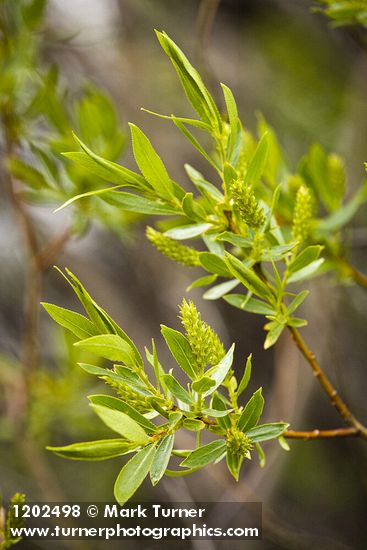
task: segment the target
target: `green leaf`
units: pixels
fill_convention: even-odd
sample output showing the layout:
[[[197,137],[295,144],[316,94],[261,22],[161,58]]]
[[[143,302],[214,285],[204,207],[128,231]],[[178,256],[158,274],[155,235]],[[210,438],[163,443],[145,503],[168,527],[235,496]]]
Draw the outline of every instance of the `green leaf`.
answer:
[[[127,415],[134,420],[141,426],[150,432],[157,432],[157,427],[153,423],[144,416],[132,406],[122,400],[112,396],[104,395],[91,395],[87,397],[93,405],[98,405],[116,410],[122,412]]]
[[[189,291],[194,288],[196,288],[209,285],[216,281],[217,277],[218,276],[214,274],[212,275],[204,276],[199,278],[189,285],[186,290]]]
[[[174,442],[174,435],[172,434],[170,435],[166,435],[160,442],[157,448],[154,458],[153,462],[150,469],[150,475],[153,486],[157,484],[163,476],[167,468],[171,455]]]
[[[114,494],[116,499],[120,505],[124,505],[133,495],[143,482],[149,472],[153,462],[156,449],[155,445],[151,444],[141,450],[132,458],[124,466],[117,477],[114,488]]]
[[[217,409],[216,410],[221,412],[226,411],[226,406],[223,400],[218,392],[215,392],[213,397],[212,404],[213,409]],[[222,428],[226,430],[230,428],[231,427],[231,423],[230,419],[227,415],[222,417],[218,417],[218,423]]]
[[[129,184],[137,188],[145,189],[149,186],[144,178],[132,171],[117,164],[100,157],[91,150],[73,133],[73,137],[83,150],[85,154],[89,157],[94,166],[93,170],[99,170],[98,174],[101,178],[101,169],[105,175],[104,179],[118,185],[124,185]],[[87,166],[85,158],[82,162],[80,154],[77,158],[74,156],[73,160],[76,160],[87,168],[91,168],[92,164],[90,162]],[[78,153],[65,153],[65,156],[75,155]]]
[[[218,364],[212,367],[206,371],[206,377],[214,379],[215,383],[212,388],[204,393],[204,397],[205,396],[209,395],[214,392],[217,387],[222,383],[231,367],[233,362],[234,344],[232,344],[231,348]]]
[[[84,363],[78,363],[78,364],[83,370],[89,374],[95,375],[98,376],[108,376],[110,373],[113,374],[113,371],[93,365]]]
[[[197,374],[194,367],[195,359],[189,342],[185,336],[181,333],[164,325],[161,325],[161,331],[172,354],[178,364],[182,369],[191,379],[195,379]]]
[[[6,163],[9,169],[15,178],[24,182],[28,186],[36,190],[40,190],[51,187],[47,181],[42,173],[34,167],[29,165],[25,163],[21,160],[17,158],[10,158]]]
[[[257,314],[266,315],[271,315],[275,313],[275,310],[270,306],[264,302],[261,301],[248,295],[240,294],[228,294],[222,298],[229,303],[229,304],[242,310]]]
[[[211,463],[216,462],[220,460],[225,456],[226,450],[226,444],[225,440],[222,439],[211,442],[205,445],[200,447],[192,452],[181,464],[181,466],[189,468],[201,468],[206,466]]]
[[[265,467],[266,463],[266,459],[265,454],[260,444],[259,443],[255,443],[255,447],[257,451],[259,459],[260,467],[263,468]]]
[[[230,272],[224,260],[218,256],[209,252],[202,252],[200,255],[200,262],[204,269],[208,271],[227,278],[230,277]]]
[[[255,186],[259,182],[262,175],[265,170],[269,146],[268,133],[266,132],[262,136],[252,157],[248,165],[244,180],[244,185],[250,185]]]
[[[204,422],[200,420],[186,418],[183,422],[183,427],[191,431],[197,432],[203,430],[206,426]]]
[[[316,260],[309,264],[305,267],[294,273],[288,279],[288,283],[292,283],[304,280],[309,278],[315,275],[318,271],[320,267],[324,262],[324,258],[319,258],[321,259]]]
[[[166,236],[176,240],[184,240],[193,238],[201,235],[207,231],[212,228],[212,224],[208,223],[203,223],[201,224],[197,224],[184,226],[180,226],[169,230],[164,233]]]
[[[188,218],[193,220],[196,222],[201,222],[206,216],[206,212],[199,203],[195,201],[193,197],[193,193],[186,193],[186,194],[182,202],[182,208],[185,214]]]
[[[231,162],[236,163],[241,146],[242,142],[242,127],[238,115],[237,105],[232,92],[227,86],[221,83],[221,85],[223,92],[227,109],[231,132],[228,142],[228,148],[227,155]]]
[[[169,56],[180,79],[188,99],[202,120],[217,130],[221,131],[222,123],[219,112],[212,97],[206,88],[199,74],[190,63],[187,58],[174,42],[170,39],[166,33],[156,31],[157,37],[165,53]]]
[[[245,264],[234,256],[227,252],[226,253],[226,263],[232,275],[236,277],[246,288],[261,298],[266,299],[270,302],[273,302],[274,300],[272,293],[265,283],[258,277],[252,269],[244,265]]]
[[[289,315],[293,314],[296,309],[300,306],[309,294],[309,290],[305,290],[303,291],[302,291],[295,297],[287,308],[287,314]]]
[[[246,405],[238,421],[237,427],[243,432],[247,432],[256,425],[262,413],[264,405],[264,399],[262,395],[262,388],[259,388],[253,395]]]
[[[69,206],[75,202],[80,200],[81,199],[91,197],[96,197],[96,196],[100,197],[107,194],[112,192],[119,188],[121,186],[113,186],[115,187],[104,188],[90,191],[80,194],[76,195],[72,197],[66,201],[60,206],[54,210],[54,214],[55,213],[59,212]]]
[[[184,403],[191,405],[194,401],[190,395],[179,383],[171,374],[164,374],[162,378],[166,386],[172,395],[178,400]]]
[[[203,377],[196,381],[192,383],[192,388],[196,393],[203,394],[211,389],[217,383],[213,379],[207,376],[203,376]]]
[[[203,175],[191,166],[189,164],[185,164],[185,169],[190,179],[194,184],[200,192],[204,192],[204,197],[207,193],[215,202],[222,201],[224,197],[220,190],[215,187],[214,185],[207,181],[205,179]]]
[[[298,328],[302,327],[307,326],[308,323],[307,320],[295,317],[289,317],[287,321],[287,326],[297,327]]]
[[[111,409],[111,408],[99,405],[92,404],[91,405],[94,411],[109,428],[115,431],[127,439],[139,445],[144,445],[150,442],[150,439],[140,425],[126,414],[118,410]]]
[[[114,184],[118,186],[130,187],[142,190],[150,189],[148,182],[140,175],[111,161],[98,156],[88,149],[91,154],[84,152],[70,152],[62,153],[63,156],[73,161],[80,166],[84,167],[91,173],[101,178],[106,181]]]
[[[216,285],[208,290],[203,294],[203,298],[207,300],[216,300],[222,297],[237,286],[238,286],[239,282],[237,279],[233,279]]]
[[[169,414],[169,424],[171,429],[175,429],[178,424],[179,424],[183,417],[183,413],[176,411]]]
[[[146,136],[138,127],[131,123],[130,124],[134,155],[139,168],[146,179],[155,190],[158,195],[167,199],[171,199],[175,197],[174,188],[172,182],[162,161],[154,149],[148,138]]]
[[[129,365],[134,364],[134,358],[132,349],[130,345],[118,335],[110,334],[102,334],[82,340],[74,344],[74,345],[92,353],[98,356],[103,357],[112,361],[120,361]]]
[[[50,316],[59,324],[63,327],[69,330],[79,338],[84,339],[94,335],[98,334],[98,331],[94,324],[87,318],[80,314],[58,306],[49,303],[41,302],[41,304]]]
[[[238,386],[237,392],[237,396],[240,396],[247,387],[251,377],[252,365],[252,354],[250,354],[247,359],[245,370],[242,378]]]
[[[322,246],[314,245],[315,246],[310,246],[306,248],[289,264],[288,269],[289,273],[294,273],[306,267],[313,262],[318,259],[322,249]]]
[[[238,483],[239,480],[240,471],[243,461],[243,457],[237,454],[233,453],[228,449],[227,451],[226,458],[227,467],[231,474]]]
[[[200,153],[207,161],[212,167],[220,173],[219,168],[216,163],[205,150],[198,141],[195,137],[186,127],[180,120],[173,116],[172,115],[172,120],[177,128],[181,131],[188,140]]]
[[[130,345],[133,351],[135,360],[138,366],[143,367],[143,360],[137,348],[131,339],[117,324],[92,298],[78,279],[70,270],[66,269],[66,276],[62,271],[58,270],[61,274],[71,286],[78,297],[91,320],[98,328],[102,334],[107,333],[117,334]]]
[[[134,212],[138,214],[155,215],[174,215],[180,213],[180,208],[175,208],[158,200],[152,200],[130,193],[114,191],[113,190],[101,197],[101,198],[111,205],[120,207],[124,210]]]
[[[259,425],[253,428],[247,432],[248,437],[250,438],[252,442],[259,442],[276,438],[278,437],[288,428],[289,424],[282,422],[277,423],[271,423],[267,424]]]
[[[101,440],[71,444],[66,446],[56,447],[49,446],[45,448],[64,458],[75,460],[94,461],[105,460],[126,454],[134,451],[137,447],[137,445],[125,439],[109,439],[105,440]]]
[[[285,327],[285,325],[286,324],[275,321],[266,325],[268,328],[268,333],[266,337],[264,345],[264,349],[268,349],[276,343]]]

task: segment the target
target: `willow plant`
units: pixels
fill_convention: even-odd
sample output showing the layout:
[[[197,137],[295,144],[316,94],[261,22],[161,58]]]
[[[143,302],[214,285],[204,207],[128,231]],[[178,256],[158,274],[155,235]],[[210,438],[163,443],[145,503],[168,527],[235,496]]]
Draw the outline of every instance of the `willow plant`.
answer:
[[[42,304],[56,322],[73,333],[78,339],[75,346],[115,363],[112,368],[102,368],[94,365],[81,363],[80,367],[89,374],[97,376],[115,391],[118,397],[101,394],[88,396],[92,409],[107,426],[119,434],[120,438],[76,443],[62,447],[48,447],[48,449],[63,457],[76,460],[103,460],[131,453],[135,454],[123,467],[116,480],[114,491],[117,501],[122,504],[130,498],[149,474],[152,484],[156,485],[164,475],[173,476],[186,475],[225,458],[230,472],[238,481],[243,460],[250,459],[252,450],[257,452],[261,465],[265,465],[265,455],[260,445],[262,441],[278,438],[282,446],[287,446],[281,435],[289,425],[283,422],[258,424],[263,411],[264,401],[261,387],[242,405],[238,403],[250,380],[252,366],[251,355],[247,360],[242,377],[239,382],[234,375],[233,364],[234,345],[227,351],[213,329],[202,319],[193,302],[184,300],[180,307],[180,317],[185,333],[162,325],[160,330],[176,364],[176,368],[167,368],[159,361],[154,340],[151,349],[145,348],[146,360],[150,366],[150,372],[146,369],[142,356],[132,340],[101,307],[97,305],[80,282],[70,271],[66,270],[65,277],[77,295],[88,317],[52,304]],[[176,433],[180,428],[197,433],[197,445],[194,451],[174,448]],[[171,456],[183,458],[180,471],[168,469]],[[201,435],[205,430],[215,436],[209,443],[201,444]],[[179,380],[181,374],[187,380],[181,384]]]
[[[188,267],[200,266],[207,273],[192,282],[191,287],[208,287],[202,297],[209,300],[223,299],[236,308],[265,317],[265,349],[272,347],[286,328],[312,369],[317,380],[346,425],[336,429],[305,431],[288,430],[285,423],[256,427],[264,403],[259,389],[246,405],[239,406],[237,400],[246,386],[250,371],[250,359],[241,381],[236,381],[231,370],[232,350],[225,353],[218,339],[207,325],[203,324],[193,304],[184,301],[180,309],[186,336],[163,326],[162,332],[174,357],[191,380],[187,389],[161,367],[154,349],[146,355],[156,374],[156,385],[152,386],[144,373],[140,356],[127,336],[96,306],[86,302],[84,291],[74,277],[69,278],[92,318],[93,325],[78,317],[74,321],[80,336],[89,338],[77,344],[96,350],[112,360],[120,359],[124,364],[111,372],[84,366],[89,372],[106,379],[129,385],[129,389],[147,397],[147,402],[168,421],[159,427],[146,420],[150,413],[145,411],[142,417],[131,411],[130,399],[137,401],[124,387],[120,400],[100,396],[91,398],[93,408],[109,426],[122,430],[131,447],[131,437],[143,438],[135,442],[140,451],[123,469],[116,483],[115,493],[118,501],[125,501],[150,470],[154,482],[165,472],[170,454],[184,454],[183,467],[189,472],[226,456],[229,469],[237,480],[241,463],[254,446],[262,457],[258,442],[269,437],[306,439],[354,436],[367,437],[367,429],[350,410],[298,331],[308,323],[297,315],[297,310],[308,296],[307,281],[326,272],[333,272],[343,281],[353,281],[367,289],[367,277],[349,262],[342,231],[367,199],[367,181],[363,183],[351,198],[346,199],[346,178],[343,160],[334,153],[328,154],[319,144],[313,144],[293,172],[288,166],[274,130],[260,116],[257,137],[250,133],[240,121],[234,96],[228,86],[221,84],[227,112],[222,114],[198,73],[175,43],[163,32],[156,32],[159,42],[175,68],[187,97],[199,117],[189,118],[151,113],[172,122],[207,162],[215,177],[212,182],[190,165],[184,166],[194,189],[189,191],[170,177],[164,163],[143,131],[130,123],[133,151],[140,173],[100,157],[75,135],[80,151],[64,153],[67,158],[113,185],[70,197],[60,209],[86,199],[106,202],[117,209],[162,217],[156,228],[147,227],[147,238],[165,256]],[[206,428],[220,437],[188,453],[173,450],[173,433],[178,425],[200,431]],[[84,446],[54,449],[64,456],[82,458]],[[207,151],[199,140],[201,131],[212,139],[213,146]],[[139,463],[139,468],[132,484],[126,483]],[[99,331],[109,329],[115,336],[96,334],[97,326]],[[57,317],[51,306],[46,306],[52,316]],[[129,427],[125,432],[123,417]]]

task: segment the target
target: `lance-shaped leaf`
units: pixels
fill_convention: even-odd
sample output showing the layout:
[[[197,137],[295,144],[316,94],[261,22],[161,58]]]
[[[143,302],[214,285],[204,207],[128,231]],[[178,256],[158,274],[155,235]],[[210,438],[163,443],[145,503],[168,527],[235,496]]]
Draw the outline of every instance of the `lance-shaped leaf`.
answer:
[[[238,386],[237,391],[237,396],[239,397],[247,387],[251,377],[252,365],[252,354],[250,354],[247,359],[246,364],[245,370],[242,378]]]
[[[147,431],[154,432],[157,430],[157,427],[149,420],[133,407],[127,403],[115,397],[106,395],[91,395],[87,397],[93,405],[98,405],[116,410],[122,412],[127,415],[134,420]]]
[[[65,446],[57,447],[48,446],[46,449],[62,457],[74,460],[95,461],[105,460],[126,454],[134,451],[138,447],[135,443],[125,439],[109,439],[105,440],[100,440],[77,443]]]
[[[142,173],[146,179],[155,190],[159,196],[163,197],[169,200],[175,197],[173,184],[161,159],[154,149],[151,143],[145,134],[136,126],[130,123],[129,125],[131,130],[133,149],[136,161]]]
[[[115,410],[105,406],[97,405],[92,403],[91,406],[95,412],[107,426],[121,435],[130,441],[135,443],[138,445],[144,445],[150,442],[150,439],[140,425],[126,414],[118,410]]]
[[[41,304],[50,316],[61,326],[69,330],[79,338],[84,339],[94,335],[98,334],[98,330],[94,324],[86,317],[80,314],[58,306],[51,304],[42,302]]]
[[[196,224],[184,226],[180,226],[176,228],[171,229],[165,232],[164,234],[169,237],[178,240],[183,240],[190,239],[203,234],[208,230],[213,227],[211,223],[199,223],[201,224]]]
[[[247,432],[256,425],[262,413],[264,405],[264,399],[262,395],[262,388],[259,388],[253,395],[246,405],[238,421],[238,429],[242,430],[243,432]]]
[[[293,273],[288,279],[288,282],[291,283],[301,281],[309,278],[315,275],[319,270],[319,269],[324,262],[324,257],[319,259],[312,262],[302,269]]]
[[[213,397],[212,404],[212,408],[217,411],[222,413],[222,412],[226,411],[226,406],[223,400],[220,395],[216,392]],[[222,428],[227,430],[231,427],[231,423],[230,419],[227,415],[222,417],[218,417],[218,423]]]
[[[288,269],[289,273],[294,273],[299,271],[318,259],[322,249],[322,247],[317,245],[313,245],[306,248],[289,264]]]
[[[239,283],[238,279],[233,279],[216,285],[208,290],[203,294],[203,298],[207,300],[216,300],[222,297],[229,292],[235,288]]]
[[[126,503],[133,495],[143,482],[148,474],[152,464],[156,450],[155,444],[151,444],[141,450],[132,458],[125,465],[120,472],[116,480],[114,488],[114,494],[117,501],[122,505]]]
[[[192,384],[192,388],[196,393],[203,394],[208,391],[213,387],[215,386],[216,382],[215,380],[207,376],[203,376]]]
[[[277,312],[273,308],[266,303],[262,301],[244,294],[228,294],[222,298],[231,305],[240,309],[246,311],[257,314],[264,315],[273,315]]]
[[[234,256],[227,252],[226,253],[226,263],[228,268],[232,274],[234,276],[249,290],[261,298],[265,299],[270,302],[275,301],[272,293],[268,287],[255,273],[252,269],[244,265],[245,264]]]
[[[287,308],[287,314],[289,315],[293,314],[296,310],[303,302],[309,294],[309,290],[305,290],[303,291],[302,291],[295,297]]]
[[[261,139],[258,144],[253,156],[250,161],[245,175],[244,182],[245,185],[250,185],[254,186],[258,183],[265,169],[267,158],[269,146],[268,134],[264,133]]]
[[[163,49],[171,60],[176,70],[186,94],[192,105],[203,121],[220,131],[222,127],[222,121],[218,110],[212,97],[205,86],[199,74],[190,63],[187,58],[177,45],[170,39],[166,33],[156,31],[158,39]]]
[[[233,343],[228,352],[221,360],[218,364],[212,367],[206,371],[205,375],[215,381],[215,383],[212,388],[205,392],[204,395],[205,396],[209,395],[214,392],[223,381],[231,367],[233,362],[234,345]]]
[[[138,189],[146,189],[150,187],[147,181],[140,175],[130,170],[115,163],[105,159],[96,154],[73,133],[74,138],[83,150],[83,152],[64,153],[64,155],[87,169],[92,173],[108,181],[117,185],[129,185]]]
[[[232,453],[228,448],[226,456],[226,461],[228,469],[236,481],[239,481],[240,470],[243,462],[243,457],[235,453]]]
[[[284,431],[288,428],[289,424],[282,422],[277,423],[271,423],[267,424],[259,425],[253,428],[247,432],[247,436],[251,439],[252,442],[259,442],[279,437]]]
[[[97,335],[75,343],[74,345],[92,353],[98,356],[103,357],[112,361],[120,361],[129,365],[134,365],[134,360],[133,351],[130,345],[119,336],[110,334],[105,334],[101,335]]]
[[[100,197],[105,201],[113,206],[118,207],[124,210],[140,214],[153,215],[174,215],[180,213],[180,208],[164,203],[158,200],[151,200],[132,193],[122,192],[115,190],[111,190]]]
[[[161,331],[170,350],[177,363],[182,369],[191,379],[195,379],[197,374],[194,367],[195,361],[190,344],[186,337],[181,333],[164,325],[161,325]]]
[[[210,443],[200,447],[192,452],[181,464],[181,466],[189,468],[201,468],[211,463],[218,461],[224,457],[226,453],[226,444],[225,440],[221,439],[210,442]]]
[[[213,253],[207,252],[202,252],[200,255],[200,262],[203,267],[208,271],[214,273],[223,277],[230,277],[231,273],[227,266],[225,261],[221,258]]]
[[[203,430],[206,426],[204,422],[200,420],[196,419],[186,418],[183,422],[183,427],[191,431],[197,432]]]
[[[176,399],[182,402],[190,405],[193,403],[193,399],[190,395],[179,383],[171,374],[166,374],[161,377],[170,392]]]
[[[171,455],[174,442],[174,435],[170,434],[165,436],[160,442],[157,448],[154,458],[153,462],[150,469],[150,475],[153,486],[157,484],[163,476],[167,468]]]
[[[91,320],[96,326],[101,334],[109,333],[118,335],[130,345],[134,353],[136,364],[141,367],[143,366],[143,360],[137,348],[132,340],[114,320],[94,301],[85,288],[74,274],[70,270],[66,269],[66,275],[61,271],[59,271],[73,289]]]

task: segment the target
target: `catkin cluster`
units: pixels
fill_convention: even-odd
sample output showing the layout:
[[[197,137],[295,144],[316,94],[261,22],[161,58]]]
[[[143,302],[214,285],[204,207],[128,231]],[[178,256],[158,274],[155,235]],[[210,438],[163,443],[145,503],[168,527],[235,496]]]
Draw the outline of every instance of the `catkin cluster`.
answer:
[[[196,368],[203,369],[209,364],[213,366],[219,363],[225,354],[224,347],[218,336],[208,324],[202,320],[200,314],[192,301],[188,302],[184,299],[180,307],[180,317],[196,361]]]
[[[135,391],[126,384],[113,380],[105,376],[104,380],[122,399],[124,401],[130,405],[143,414],[153,409],[146,397],[142,395]]]
[[[146,236],[159,251],[174,261],[190,267],[192,267],[200,265],[199,255],[200,253],[196,250],[183,245],[159,232],[151,227],[147,227],[146,232]]]
[[[295,205],[293,219],[293,229],[292,227],[293,238],[300,243],[307,241],[311,228],[311,222],[314,215],[314,198],[310,189],[305,185],[301,185],[297,192]]]
[[[250,438],[244,433],[236,428],[232,428],[227,431],[227,437],[226,441],[227,447],[231,453],[239,456],[244,457],[248,454],[248,452],[252,450],[253,446]]]
[[[231,188],[232,196],[234,204],[238,210],[242,220],[251,227],[257,228],[263,225],[265,221],[265,215],[263,210],[259,205],[256,199],[253,191],[251,187],[244,185],[242,181],[238,179],[232,183]]]

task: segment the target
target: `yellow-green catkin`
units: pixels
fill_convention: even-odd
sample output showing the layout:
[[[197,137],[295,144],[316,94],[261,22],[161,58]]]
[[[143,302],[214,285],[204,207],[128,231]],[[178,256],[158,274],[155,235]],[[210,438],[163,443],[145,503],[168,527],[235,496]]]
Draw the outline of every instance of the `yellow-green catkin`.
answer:
[[[253,445],[251,440],[246,434],[234,427],[227,431],[227,437],[226,442],[228,450],[233,454],[243,457],[247,456],[252,449]]]
[[[190,267],[199,266],[200,264],[199,255],[200,253],[196,250],[185,246],[157,231],[151,227],[147,227],[146,234],[147,237],[151,242],[160,252],[174,261]]]
[[[237,180],[232,183],[231,188],[232,196],[234,204],[238,210],[241,218],[245,223],[251,227],[257,228],[262,226],[265,221],[265,215],[263,210],[259,205],[256,199],[253,191],[250,186],[245,186],[241,180]]]
[[[340,202],[345,193],[345,181],[346,183],[345,167],[342,159],[336,154],[333,153],[328,156],[327,163],[327,167],[329,179],[331,190],[333,194],[336,198],[336,203]]]
[[[203,369],[208,365],[214,365],[218,364],[225,354],[225,350],[223,345],[218,336],[208,324],[202,320],[200,314],[192,301],[188,302],[184,299],[180,307],[180,317],[196,361],[196,368]]]
[[[153,410],[149,402],[145,396],[140,394],[131,388],[126,384],[116,381],[106,377],[104,379],[107,385],[109,385],[117,394],[124,401],[130,405],[143,414],[147,412]]]
[[[293,226],[292,230],[293,238],[300,243],[307,241],[310,234],[311,226],[311,222],[314,215],[314,198],[310,189],[305,185],[301,185],[297,192],[293,217]]]

